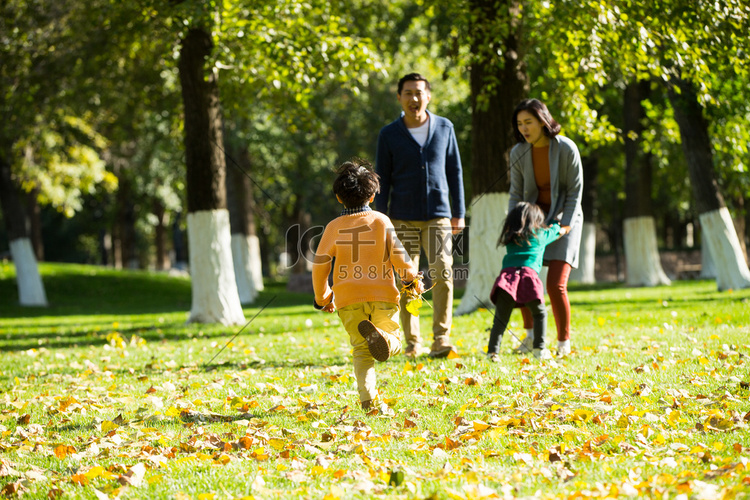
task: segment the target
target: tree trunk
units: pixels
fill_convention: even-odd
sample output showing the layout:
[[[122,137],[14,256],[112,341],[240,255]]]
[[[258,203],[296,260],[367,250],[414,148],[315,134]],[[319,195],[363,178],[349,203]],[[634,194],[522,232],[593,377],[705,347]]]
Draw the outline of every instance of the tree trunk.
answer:
[[[614,259],[615,268],[614,272],[616,281],[619,282],[623,279],[622,269],[621,248],[621,242],[623,231],[621,204],[617,194],[614,190],[611,196],[611,201],[609,211],[611,214],[611,219],[610,223],[606,229],[606,232]]]
[[[278,270],[279,256],[275,249],[270,244],[267,230],[264,230],[261,224],[262,233],[264,237],[260,238],[260,244],[261,260],[264,272],[268,276],[273,280],[277,279],[279,274]]]
[[[494,0],[470,0],[473,22],[471,27],[473,59],[470,70],[472,117],[472,159],[471,172],[472,202],[468,208],[471,212],[469,277],[464,295],[455,314],[467,314],[481,307],[487,307],[488,294],[496,277],[500,270],[504,248],[498,249],[496,243],[507,212],[509,197],[509,151],[516,142],[509,130],[514,108],[528,91],[528,82],[521,44],[520,2],[512,0],[501,6]]]
[[[169,268],[169,260],[166,249],[166,213],[164,205],[160,201],[155,199],[153,203],[153,212],[157,221],[155,228],[155,235],[154,235],[156,251],[156,255],[155,268],[158,270],[164,270]]]
[[[656,237],[656,231],[654,217],[650,216],[643,217],[628,217],[623,222],[623,241],[626,264],[626,283],[630,286],[647,286],[668,285],[672,282],[666,275],[661,264]]]
[[[108,266],[110,262],[110,254],[112,250],[112,239],[111,235],[103,227],[99,232],[99,242],[100,262],[102,266]]]
[[[703,110],[697,99],[697,95],[691,83],[675,77],[669,88],[669,96],[680,131],[683,151],[686,157],[691,184],[701,224],[703,245],[707,246],[715,266],[717,287],[720,290],[736,289],[750,287],[750,271],[744,258],[732,220],[719,189],[713,163],[713,154],[708,129],[708,124],[703,114]]]
[[[30,224],[25,212],[18,187],[13,178],[10,164],[0,151],[0,205],[2,209],[8,235],[11,256],[15,266],[20,306],[48,306],[45,289],[39,272],[30,237]]]
[[[181,225],[182,214],[178,211],[175,215],[172,225],[172,242],[174,253],[173,268],[181,270],[187,269],[188,265],[188,256],[186,248],[184,231],[182,230]]]
[[[248,304],[253,302],[262,288],[262,268],[259,242],[256,232],[252,186],[249,175],[251,167],[249,153],[246,148],[228,148],[227,160],[229,164],[227,168],[227,200],[230,216],[230,222],[232,238],[232,253],[236,280],[240,299],[243,304]]]
[[[711,254],[709,245],[706,243],[704,237],[701,240],[701,270],[699,278],[704,279],[717,279],[717,271]]]
[[[217,77],[216,73],[206,67],[207,59],[213,48],[211,34],[200,28],[191,28],[183,38],[178,65],[184,108],[185,145],[187,176],[188,229],[189,253],[192,289],[192,306],[188,322],[209,323],[219,322],[226,325],[241,324],[245,321],[235,280],[231,251],[231,239],[228,213],[226,209],[225,164]]]
[[[744,260],[747,261],[748,257],[746,241],[746,237],[745,236],[747,231],[746,224],[746,217],[745,200],[743,196],[740,195],[735,198],[735,203],[734,204],[736,208],[735,215],[733,219],[735,229],[738,237]]]
[[[41,217],[41,211],[38,199],[39,190],[36,186],[30,192],[25,195],[26,200],[27,212],[29,217],[30,229],[30,237],[35,257],[39,261],[44,261],[44,250]]]
[[[115,201],[116,205],[116,211],[113,231],[114,261],[114,267],[118,269],[138,269],[138,261],[136,247],[136,233],[135,226],[136,220],[135,205],[133,197],[132,182],[127,175],[118,175],[118,188]]]
[[[668,285],[672,282],[662,268],[657,242],[652,201],[652,166],[651,155],[641,151],[642,133],[644,128],[645,112],[641,102],[647,98],[650,91],[650,82],[646,80],[628,83],[624,92],[624,131],[626,168],[625,169],[625,183],[626,199],[623,226],[623,237],[626,266],[626,284],[633,286],[645,286]]]
[[[473,203],[471,225],[467,228],[470,244],[469,277],[463,297],[456,311],[457,315],[470,313],[480,307],[485,308],[493,308],[494,304],[490,302],[489,296],[493,283],[501,269],[502,261],[506,253],[505,246],[496,244],[506,216],[510,197],[508,192],[490,192],[481,197],[477,197]]]
[[[579,255],[579,267],[571,270],[570,281],[591,284],[596,282],[595,274],[596,254],[596,200],[598,168],[598,157],[595,153],[583,158],[582,162],[584,182],[584,188],[582,196],[582,207],[584,219]]]

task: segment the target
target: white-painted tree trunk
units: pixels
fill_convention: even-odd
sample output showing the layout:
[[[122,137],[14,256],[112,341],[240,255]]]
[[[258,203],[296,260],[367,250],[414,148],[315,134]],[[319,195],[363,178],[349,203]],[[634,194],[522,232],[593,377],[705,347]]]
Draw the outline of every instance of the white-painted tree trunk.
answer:
[[[254,274],[253,264],[251,260],[252,256],[250,237],[240,233],[236,233],[232,235],[232,253],[234,265],[234,269],[240,301],[243,304],[249,304],[253,302],[257,296],[256,281]]]
[[[700,279],[716,279],[717,275],[716,269],[710,250],[708,243],[706,241],[706,235],[704,231],[703,238],[703,242],[701,246],[701,266]]]
[[[187,219],[189,255],[192,290],[192,305],[188,322],[207,323],[221,323],[225,325],[244,324],[245,320],[235,279],[232,256],[229,214],[226,209],[190,212]]]
[[[255,290],[259,292],[264,290],[264,286],[262,270],[262,265],[260,243],[258,236],[254,235],[251,235],[247,237],[248,239],[249,263],[254,282]]]
[[[16,277],[19,295],[19,303],[23,306],[38,306],[47,307],[48,303],[45,290],[38,268],[37,262],[30,239],[25,237],[12,240],[9,244],[11,256],[14,263],[16,271]]]
[[[715,266],[717,287],[721,291],[746,288],[750,287],[750,271],[744,257],[730,213],[725,206],[717,210],[711,211],[701,214],[700,218],[703,235],[703,247],[707,246]]]
[[[670,285],[671,281],[664,271],[660,259],[656,237],[656,229],[653,216],[630,217],[624,220],[623,240],[626,263],[626,284],[630,286],[647,286]]]
[[[582,230],[582,236],[580,246],[578,268],[571,270],[570,281],[588,284],[592,284],[596,283],[595,273],[596,253],[596,223],[584,222]]]
[[[489,299],[489,295],[495,280],[501,270],[503,258],[506,252],[504,246],[496,246],[507,213],[509,198],[509,193],[487,193],[477,198],[472,202],[471,209],[469,253],[469,277],[463,297],[456,311],[457,315],[468,314],[480,307],[493,307]]]

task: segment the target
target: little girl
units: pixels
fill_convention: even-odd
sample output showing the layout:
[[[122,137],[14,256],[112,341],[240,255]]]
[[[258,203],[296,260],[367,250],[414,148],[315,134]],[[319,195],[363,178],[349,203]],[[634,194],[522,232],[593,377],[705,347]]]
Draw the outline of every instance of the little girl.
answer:
[[[533,355],[540,359],[551,359],[551,354],[545,347],[546,315],[543,286],[538,274],[541,270],[545,247],[570,231],[570,226],[560,226],[557,222],[549,227],[544,227],[544,212],[535,204],[521,201],[509,212],[502,229],[498,243],[506,246],[507,253],[503,260],[503,268],[496,280],[489,298],[497,306],[489,340],[487,357],[494,362],[499,361],[498,353],[500,344],[513,308],[527,306],[531,312],[534,320],[533,331]]]

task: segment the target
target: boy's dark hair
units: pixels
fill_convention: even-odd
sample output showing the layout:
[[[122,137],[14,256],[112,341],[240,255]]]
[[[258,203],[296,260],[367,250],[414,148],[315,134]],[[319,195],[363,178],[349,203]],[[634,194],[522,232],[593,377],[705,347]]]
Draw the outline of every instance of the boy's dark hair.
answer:
[[[359,158],[355,158],[342,164],[337,171],[337,176],[333,184],[333,188],[334,194],[340,198],[346,208],[354,208],[366,205],[369,201],[371,197],[379,191],[379,180],[377,174],[372,171],[372,165],[367,161]]]
[[[418,73],[411,73],[402,77],[398,82],[398,94],[400,95],[402,91],[404,83],[408,81],[425,81],[425,86],[428,91],[431,91],[431,87],[429,81],[425,77]]]
[[[518,128],[518,115],[521,111],[525,111],[536,117],[542,124],[543,128],[543,132],[547,137],[552,138],[559,134],[561,126],[552,116],[547,107],[544,103],[537,99],[527,99],[520,102],[516,107],[513,113],[512,120],[512,128],[514,136],[518,143],[522,143],[526,142],[525,138],[520,132]]]
[[[518,245],[528,244],[533,237],[536,230],[540,228],[544,227],[544,213],[537,204],[521,201],[509,212],[505,220],[497,245],[507,245],[511,243]]]

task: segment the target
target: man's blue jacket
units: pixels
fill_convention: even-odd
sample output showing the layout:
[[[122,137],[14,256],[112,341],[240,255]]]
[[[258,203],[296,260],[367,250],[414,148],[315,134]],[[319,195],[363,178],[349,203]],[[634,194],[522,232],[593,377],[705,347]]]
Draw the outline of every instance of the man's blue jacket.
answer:
[[[423,147],[418,144],[406,127],[401,117],[381,129],[378,140],[376,159],[376,171],[380,178],[380,191],[375,197],[375,209],[389,215],[390,219],[423,221],[444,217],[465,218],[464,196],[461,161],[453,125],[448,119],[430,113],[428,139]]]

